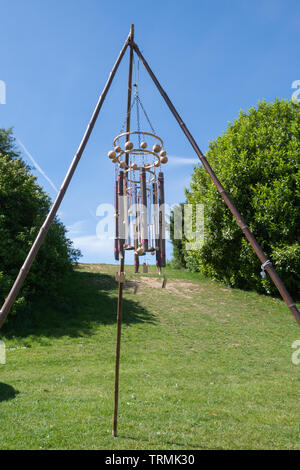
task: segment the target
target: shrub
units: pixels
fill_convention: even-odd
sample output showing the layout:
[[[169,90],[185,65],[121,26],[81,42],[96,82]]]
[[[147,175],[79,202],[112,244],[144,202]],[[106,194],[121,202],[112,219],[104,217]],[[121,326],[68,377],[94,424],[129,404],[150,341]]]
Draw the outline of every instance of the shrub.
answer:
[[[300,128],[300,107],[284,100],[277,100],[273,103],[261,102],[246,113],[240,112],[239,118],[229,125],[227,131],[210,144],[207,158],[215,172],[270,260],[292,294],[299,297],[300,275]],[[260,262],[242,233],[231,213],[223,201],[204,168],[200,165],[193,170],[191,186],[186,192],[187,203],[203,203],[205,210],[205,242],[201,249],[195,252],[187,252],[183,247],[183,254],[187,267],[193,270],[197,270],[214,279],[223,281],[232,286],[276,294],[277,290],[270,279],[262,279],[260,275]]]
[[[48,213],[51,203],[49,197],[36,182],[36,178],[31,173],[15,149],[11,131],[0,130],[0,267],[0,300],[1,306],[20,269],[38,232]],[[11,313],[16,313],[37,296],[44,295],[59,295],[66,276],[72,272],[72,264],[78,260],[80,252],[72,247],[72,242],[66,238],[66,229],[59,220],[55,219],[31,269],[20,295]],[[5,150],[8,154],[4,155],[1,150]]]

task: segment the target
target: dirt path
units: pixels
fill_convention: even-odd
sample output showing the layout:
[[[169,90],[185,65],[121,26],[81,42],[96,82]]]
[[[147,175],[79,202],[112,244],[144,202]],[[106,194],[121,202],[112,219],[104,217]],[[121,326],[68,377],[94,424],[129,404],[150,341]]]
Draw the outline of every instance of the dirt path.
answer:
[[[187,282],[183,282],[179,280],[167,280],[166,286],[163,290],[169,293],[188,299],[192,299],[192,296],[187,293],[194,293],[202,291],[204,289],[192,283]],[[136,293],[137,293],[149,288],[162,290],[163,278],[155,278],[151,277],[141,276],[135,281],[126,281],[126,286],[134,288]]]

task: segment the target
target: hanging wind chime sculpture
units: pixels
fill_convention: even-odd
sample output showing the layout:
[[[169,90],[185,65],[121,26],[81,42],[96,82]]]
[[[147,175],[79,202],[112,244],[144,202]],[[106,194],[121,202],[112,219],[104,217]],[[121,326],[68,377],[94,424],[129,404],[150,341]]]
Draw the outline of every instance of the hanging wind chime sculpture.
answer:
[[[131,109],[136,102],[137,112],[138,129],[140,128],[139,113],[139,107],[141,107],[151,127],[152,132],[140,131],[122,132],[113,140],[113,150],[108,152],[108,156],[115,165],[115,238],[114,255],[116,260],[124,256],[124,251],[134,251],[135,273],[139,268],[139,258],[149,253],[156,258],[156,264],[159,274],[166,263],[165,244],[165,238],[164,205],[165,201],[164,192],[164,174],[161,170],[168,160],[162,139],[156,135],[139,97],[137,89]]]
[[[156,256],[156,264],[159,270],[165,266],[165,233],[163,220],[164,204],[164,175],[161,169],[162,164],[167,163],[166,152],[163,148],[163,142],[158,136],[145,132],[130,132],[118,135],[114,140],[114,151],[109,151],[109,158],[116,164],[115,173],[115,211],[116,223],[115,246],[115,259],[119,260],[120,252],[127,250],[133,250],[136,259],[149,253]],[[149,141],[144,140],[146,136],[155,141],[151,150],[147,149]],[[131,140],[125,141],[121,140],[130,135]]]

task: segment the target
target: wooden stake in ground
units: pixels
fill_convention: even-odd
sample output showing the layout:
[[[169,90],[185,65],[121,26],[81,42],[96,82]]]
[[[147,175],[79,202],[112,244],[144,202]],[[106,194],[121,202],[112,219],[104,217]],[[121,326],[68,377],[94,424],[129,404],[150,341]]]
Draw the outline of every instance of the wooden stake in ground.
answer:
[[[113,429],[112,433],[114,437],[117,437],[118,416],[119,389],[119,377],[120,355],[121,338],[122,318],[123,287],[125,279],[124,270],[125,257],[124,240],[120,241],[119,247],[120,259],[120,267],[118,291],[117,320],[117,331],[116,348],[115,371],[114,405],[113,425]],[[129,68],[128,85],[127,112],[126,123],[126,132],[130,132],[131,108],[132,80],[133,54],[133,50],[130,46]],[[122,197],[124,192],[122,188],[127,188],[126,180],[124,185],[123,177],[119,181],[119,196]],[[129,39],[129,45],[134,41],[134,25],[131,25],[131,29]],[[128,157],[126,157],[126,162],[128,165]],[[123,225],[123,220],[118,221]],[[128,142],[129,138],[129,134],[126,139]],[[127,213],[123,215],[127,218]],[[127,174],[125,173],[125,178],[127,178]],[[120,175],[124,173],[121,171]]]
[[[118,415],[119,388],[119,376],[120,354],[121,337],[122,315],[122,310],[124,275],[124,249],[120,254],[121,259],[120,263],[119,282],[118,294],[117,317],[117,332],[116,349],[115,372],[114,398],[114,406],[113,425],[113,429],[112,433],[114,437],[117,437]]]

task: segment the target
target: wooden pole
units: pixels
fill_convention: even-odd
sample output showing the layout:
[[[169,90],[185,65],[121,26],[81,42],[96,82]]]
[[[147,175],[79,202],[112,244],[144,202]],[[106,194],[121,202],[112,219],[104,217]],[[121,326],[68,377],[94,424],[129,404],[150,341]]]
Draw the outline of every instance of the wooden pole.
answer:
[[[132,71],[133,53],[133,49],[131,46],[130,51],[130,64],[131,64],[129,68],[129,78],[130,88],[128,85],[128,95],[127,112],[131,113],[130,112],[131,106],[131,100],[132,80]],[[138,244],[136,238],[134,240],[134,270],[135,274],[139,272],[139,257],[135,252],[138,248]],[[134,29],[133,31],[132,38],[132,43],[134,40]],[[129,98],[129,89],[130,91],[130,101]],[[136,197],[135,204],[137,204],[137,199]],[[129,115],[129,120],[130,118],[130,113]],[[136,191],[136,186],[135,189]]]
[[[62,201],[75,171],[83,153],[95,124],[98,116],[103,104],[116,72],[127,48],[129,43],[129,37],[128,37],[116,61],[96,106],[91,119],[76,153],[54,203],[32,246],[32,247],[19,273],[9,294],[4,303],[0,312],[0,329],[3,324],[21,288],[31,267],[54,219]]]
[[[132,88],[132,82],[133,60],[133,49],[131,46],[130,48],[129,64],[128,83],[127,104],[126,126],[126,132],[130,132],[131,116],[131,110]],[[129,44],[131,44],[134,40],[134,26],[132,23],[129,38]],[[127,166],[128,164],[129,157],[127,153],[125,159]],[[130,140],[130,136],[128,134],[126,137],[126,141]]]
[[[117,438],[118,405],[119,393],[119,375],[120,353],[121,337],[122,315],[122,309],[124,274],[124,259],[125,255],[124,244],[124,239],[119,239],[120,270],[119,274],[118,289],[117,319],[117,331],[116,348],[115,371],[114,403],[113,426],[113,436]],[[121,203],[122,203],[124,184],[124,172],[120,170],[119,179],[119,195]],[[121,231],[119,229],[119,236],[123,236],[122,233],[122,228]],[[120,217],[120,223],[124,222],[122,217]]]
[[[124,281],[124,273],[125,255],[124,244],[122,243],[120,247],[120,268],[119,277],[118,294],[117,317],[117,331],[116,350],[115,373],[114,403],[113,428],[112,435],[117,438],[118,416],[119,388],[119,377],[120,355],[121,338],[122,318],[123,287]],[[130,132],[131,105],[132,83],[133,50],[130,46],[129,68],[128,83],[127,112],[126,125],[126,132]],[[129,36],[129,45],[133,44],[134,36],[134,25],[131,25],[131,28]],[[120,196],[123,196],[123,178],[119,180],[119,192]],[[126,162],[128,166],[128,155],[126,155]],[[125,182],[125,192],[127,187],[126,180]],[[129,141],[129,135],[125,140]],[[123,219],[119,221],[123,224]],[[126,213],[123,217],[127,217]],[[126,198],[127,194],[125,194]]]
[[[287,290],[284,284],[263,251],[256,239],[243,219],[241,215],[231,200],[202,152],[188,129],[165,91],[160,84],[146,60],[143,56],[136,43],[134,43],[133,47],[156,86],[187,138],[218,190],[221,196],[235,218],[237,223],[238,224],[251,245],[254,251],[270,276],[275,285],[298,323],[300,325],[300,313],[294,301]]]

